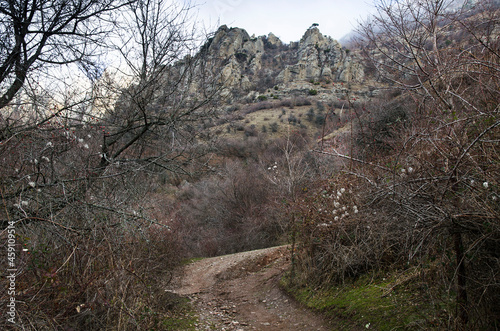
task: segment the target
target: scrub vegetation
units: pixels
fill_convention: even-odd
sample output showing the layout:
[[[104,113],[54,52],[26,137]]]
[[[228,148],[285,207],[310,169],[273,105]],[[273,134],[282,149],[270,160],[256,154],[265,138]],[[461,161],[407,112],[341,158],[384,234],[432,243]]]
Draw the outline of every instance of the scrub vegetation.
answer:
[[[329,317],[337,329],[361,328],[386,330],[413,329],[492,330],[500,328],[500,168],[500,87],[499,5],[494,1],[467,2],[460,6],[449,0],[380,2],[375,16],[359,24],[357,40],[346,55],[362,58],[368,88],[361,93],[362,83],[319,78],[277,85],[278,71],[272,72],[278,52],[296,50],[298,45],[266,46],[274,55],[263,59],[262,77],[273,79],[238,99],[228,96],[221,68],[230,61],[209,53],[215,38],[199,33],[190,18],[192,8],[165,1],[78,0],[72,1],[10,1],[0,4],[0,208],[2,264],[0,287],[9,289],[8,269],[15,269],[15,291],[0,291],[1,307],[15,300],[13,319],[1,318],[0,327],[24,330],[195,330],[199,320],[186,299],[167,291],[178,267],[197,259],[285,244],[289,245],[290,268],[282,278],[281,287],[307,306]],[[120,58],[120,67],[113,71],[104,58],[110,52]],[[246,53],[237,53],[233,65],[249,62]],[[68,73],[81,75],[77,81],[67,82]],[[295,63],[289,52],[285,64]],[[343,94],[328,100],[328,94]]]

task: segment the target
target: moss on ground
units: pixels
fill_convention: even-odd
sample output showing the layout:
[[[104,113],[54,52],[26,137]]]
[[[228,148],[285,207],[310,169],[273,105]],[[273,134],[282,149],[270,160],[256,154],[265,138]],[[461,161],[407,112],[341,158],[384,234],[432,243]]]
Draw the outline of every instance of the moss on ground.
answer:
[[[185,330],[187,331],[192,330],[197,330],[198,318],[190,303],[188,299],[183,298],[181,302],[177,304],[175,308],[170,311],[168,315],[163,320],[161,324],[161,330]]]
[[[195,262],[200,261],[206,258],[207,257],[196,257],[192,258],[186,259],[182,261],[181,260],[181,265],[187,265]]]
[[[378,330],[404,330],[439,329],[446,328],[446,324],[451,312],[453,312],[453,301],[449,296],[441,294],[437,301],[435,293],[429,296],[429,289],[422,283],[417,275],[407,277],[409,270],[405,273],[395,273],[391,275],[381,276],[366,275],[354,281],[349,281],[337,287],[323,288],[314,288],[310,286],[290,286],[289,279],[285,276],[282,281],[282,286],[296,299],[307,307],[321,312],[331,321],[336,330],[350,330],[356,326],[362,328]]]

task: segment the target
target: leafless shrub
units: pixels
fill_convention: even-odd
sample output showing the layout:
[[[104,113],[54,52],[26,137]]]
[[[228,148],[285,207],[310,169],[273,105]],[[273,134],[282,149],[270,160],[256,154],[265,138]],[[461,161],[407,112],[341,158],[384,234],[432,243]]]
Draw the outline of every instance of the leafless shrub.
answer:
[[[71,231],[58,224],[50,224],[32,223],[16,229],[21,235],[18,240],[18,271],[16,286],[19,318],[35,329],[52,328],[71,328],[93,330],[113,328],[121,323],[130,327],[138,324],[156,328],[155,313],[165,313],[169,306],[175,304],[175,298],[157,298],[159,291],[171,278],[170,273],[179,260],[179,247],[173,233],[161,227],[154,229],[146,227],[139,240],[136,232],[105,226],[111,216],[102,214],[103,219],[93,219],[103,225],[91,231]],[[144,315],[144,307],[151,309],[151,314]],[[59,237],[65,237],[67,242],[60,242]],[[6,304],[4,296],[1,303]]]
[[[258,136],[258,132],[255,126],[256,125],[251,125],[248,127],[246,127],[244,132],[246,137],[254,137]]]
[[[6,38],[20,23],[35,46],[16,42],[12,55],[28,57],[33,62],[12,66],[12,57],[2,53],[1,60],[9,64],[3,69],[18,68],[1,76],[2,97],[0,123],[0,158],[6,163],[0,170],[1,209],[0,216],[2,250],[7,244],[7,227],[15,226],[18,273],[16,278],[17,322],[25,329],[95,329],[160,329],[168,308],[175,299],[158,294],[162,282],[168,282],[170,271],[183,254],[176,235],[163,219],[154,218],[159,206],[148,201],[148,195],[158,190],[164,173],[194,174],[203,169],[195,161],[209,150],[208,144],[197,144],[197,139],[209,140],[209,133],[197,130],[215,107],[213,97],[218,91],[217,75],[196,67],[208,59],[188,55],[195,45],[194,29],[188,28],[189,5],[170,5],[160,0],[151,2],[79,1],[21,5],[18,9],[1,13],[0,33]],[[112,23],[117,35],[108,42],[126,39],[117,49],[130,69],[125,83],[100,70],[89,62],[94,52],[103,51],[100,38],[109,34],[102,14],[122,8],[123,20]],[[89,89],[80,86],[81,77],[77,84],[53,83],[70,92],[53,96],[56,92],[45,78],[32,85],[37,77],[52,70],[43,64],[80,63],[89,79]],[[198,84],[214,89],[203,97],[196,97],[186,88]],[[2,291],[0,302],[3,306],[13,297]],[[4,319],[0,322],[3,329],[13,327]],[[11,20],[5,17],[19,14],[18,18]],[[2,278],[1,287],[6,288],[6,278]]]
[[[351,113],[350,119],[353,123],[354,136],[352,143],[356,145],[355,152],[357,156],[364,159],[368,159],[389,153],[396,147],[394,142],[400,138],[400,132],[405,129],[405,124],[411,122],[412,118],[412,111],[410,110],[411,100],[402,98],[394,99],[388,102],[383,98],[378,100],[373,100],[369,105],[361,107],[354,107],[354,114]]]
[[[382,78],[401,91],[391,96],[388,104],[370,105],[357,114],[362,104],[353,107],[356,132],[349,143],[351,151],[358,149],[358,154],[345,152],[334,146],[325,146],[317,152],[345,160],[341,175],[330,180],[308,200],[299,201],[295,216],[296,234],[304,244],[297,253],[295,267],[299,270],[298,279],[312,279],[320,283],[330,283],[386,265],[394,267],[414,266],[433,275],[426,279],[434,291],[445,291],[449,297],[453,296],[457,311],[450,317],[452,327],[459,329],[487,328],[497,323],[499,314],[497,305],[499,290],[497,283],[500,267],[497,251],[500,243],[498,178],[500,178],[498,145],[500,123],[498,117],[499,108],[498,71],[499,66],[498,41],[491,32],[498,28],[498,7],[470,11],[465,7],[453,12],[447,9],[448,1],[380,3],[378,18],[361,25],[366,55]],[[458,42],[461,46],[441,42],[451,27],[464,31],[466,37]],[[344,218],[332,215],[345,197],[359,209],[353,216],[353,208],[343,211]],[[335,196],[343,187],[346,191],[339,200]],[[428,292],[437,301],[436,292]],[[478,7],[484,6],[488,2],[479,2]]]
[[[271,109],[275,106],[274,105],[272,102],[266,101],[261,101],[259,102],[251,105],[245,108],[243,111],[244,114],[249,114],[260,110],[267,109]]]
[[[308,98],[302,97],[297,97],[299,98],[295,98],[294,101],[295,106],[308,106],[312,104],[310,100]]]
[[[192,188],[193,194],[181,207],[182,212],[178,214],[184,229],[184,242],[190,253],[195,256],[212,256],[265,247],[274,244],[281,233],[275,224],[273,212],[265,208],[271,191],[255,165],[244,166],[241,161],[229,161],[222,170],[221,174],[194,184]]]
[[[290,99],[284,99],[286,100],[281,100],[278,107],[285,107],[292,108],[294,105],[293,101]]]

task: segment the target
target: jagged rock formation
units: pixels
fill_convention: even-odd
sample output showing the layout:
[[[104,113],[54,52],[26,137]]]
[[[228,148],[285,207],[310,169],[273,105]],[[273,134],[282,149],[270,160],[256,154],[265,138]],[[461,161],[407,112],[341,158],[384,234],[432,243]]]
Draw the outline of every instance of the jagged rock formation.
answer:
[[[349,82],[354,81],[361,82],[364,77],[363,68],[350,56],[348,51],[342,48],[338,42],[329,37],[322,35],[317,27],[313,27],[308,29],[298,44],[297,59],[297,64],[287,66],[278,76],[278,81],[283,82],[288,82],[296,80],[323,80]]]
[[[223,24],[217,31],[205,48],[212,57],[222,60],[221,76],[226,87],[236,93],[267,89],[279,84],[285,85],[302,81],[347,82],[362,82],[364,78],[364,68],[359,59],[330,37],[322,35],[316,26],[309,28],[299,42],[293,42],[288,45],[283,43],[272,32],[267,36],[251,37],[245,30],[238,28],[229,28]]]

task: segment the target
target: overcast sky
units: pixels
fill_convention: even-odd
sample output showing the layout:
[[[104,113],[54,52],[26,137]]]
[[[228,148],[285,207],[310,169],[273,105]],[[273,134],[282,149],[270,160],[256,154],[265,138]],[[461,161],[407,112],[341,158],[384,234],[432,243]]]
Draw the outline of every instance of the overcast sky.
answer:
[[[212,28],[225,24],[229,27],[237,27],[245,29],[251,35],[268,35],[271,31],[285,43],[299,40],[307,29],[314,23],[318,23],[321,32],[338,40],[351,31],[356,24],[356,20],[366,17],[370,11],[373,11],[372,0],[260,0],[197,0],[199,13],[198,18],[204,22],[205,26]]]

